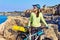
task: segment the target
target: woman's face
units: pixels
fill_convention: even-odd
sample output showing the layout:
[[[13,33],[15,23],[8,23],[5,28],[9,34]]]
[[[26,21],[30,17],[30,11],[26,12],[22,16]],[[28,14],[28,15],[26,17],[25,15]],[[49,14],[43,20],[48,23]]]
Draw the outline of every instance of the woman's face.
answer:
[[[35,14],[39,11],[37,9],[33,9],[33,10],[35,13]]]
[[[35,13],[36,14],[38,9],[37,8],[36,6],[33,6],[33,10]]]
[[[37,7],[35,6],[33,6],[33,9],[37,9]]]

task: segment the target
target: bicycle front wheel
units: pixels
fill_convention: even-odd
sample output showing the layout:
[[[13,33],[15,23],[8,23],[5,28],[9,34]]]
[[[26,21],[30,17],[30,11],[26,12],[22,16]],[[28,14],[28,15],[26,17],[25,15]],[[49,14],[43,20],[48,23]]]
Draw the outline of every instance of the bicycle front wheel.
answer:
[[[24,40],[18,35],[16,38],[16,40]]]

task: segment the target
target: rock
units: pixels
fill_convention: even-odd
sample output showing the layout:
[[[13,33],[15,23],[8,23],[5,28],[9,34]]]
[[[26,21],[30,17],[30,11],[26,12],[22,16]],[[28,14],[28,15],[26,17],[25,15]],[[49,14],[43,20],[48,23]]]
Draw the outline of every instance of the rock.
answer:
[[[60,32],[58,32],[58,39],[60,40]]]
[[[1,40],[5,40],[7,39],[1,38],[0,39]]]
[[[44,32],[46,37],[54,40],[58,40],[58,38],[54,30],[56,30],[54,28],[54,24],[53,26],[50,24],[49,23],[50,28],[48,29],[44,29]],[[56,27],[55,26],[55,28],[56,28]]]
[[[17,25],[19,25],[26,26],[26,25],[28,22],[28,18],[19,16],[14,16],[16,17],[9,17],[13,19],[14,19]]]
[[[28,18],[25,17],[21,17],[21,16],[9,16],[8,19],[4,23],[0,25],[1,28],[0,28],[0,34],[2,34],[3,37],[6,38],[7,40],[15,40],[16,39],[17,33],[12,31],[10,29],[12,29],[13,26],[15,25],[23,26],[23,27],[27,25],[28,22]],[[47,38],[50,38],[54,40],[58,40],[57,35],[58,35],[57,32],[58,32],[58,30],[56,24],[49,24],[52,27],[48,29],[44,29],[45,35]],[[54,25],[55,25],[55,26]],[[10,30],[10,31],[9,31]],[[42,37],[43,37],[43,36]]]
[[[24,17],[18,16],[16,16],[12,17],[14,16],[9,16],[7,20],[2,24],[0,26],[0,34],[4,36],[3,37],[7,39],[7,40],[11,39],[9,40],[15,40],[16,39],[16,35],[18,34],[15,34],[13,31],[13,33],[9,31],[10,28],[11,30],[14,25],[25,26],[26,26],[27,22],[28,24],[28,19]]]
[[[52,27],[46,30],[45,28],[44,32],[45,34],[41,36],[41,40],[47,38],[54,40],[58,40],[58,38],[55,33]]]

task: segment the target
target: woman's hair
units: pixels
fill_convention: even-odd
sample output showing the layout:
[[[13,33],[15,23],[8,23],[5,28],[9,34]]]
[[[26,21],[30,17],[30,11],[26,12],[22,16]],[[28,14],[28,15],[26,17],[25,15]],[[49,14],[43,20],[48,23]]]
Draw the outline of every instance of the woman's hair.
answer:
[[[40,12],[38,8],[37,12],[36,17],[39,17],[39,12]]]

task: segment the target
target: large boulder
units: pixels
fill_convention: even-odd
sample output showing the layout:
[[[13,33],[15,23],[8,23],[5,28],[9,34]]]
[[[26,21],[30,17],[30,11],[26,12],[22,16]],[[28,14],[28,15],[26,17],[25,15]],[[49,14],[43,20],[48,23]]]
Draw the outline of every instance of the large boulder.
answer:
[[[5,40],[7,39],[1,38],[0,39],[1,40]]]
[[[49,38],[53,40],[58,40],[58,38],[57,34],[58,36],[57,32],[58,33],[57,29],[57,25],[53,24],[49,24],[50,28],[48,29],[44,29],[44,32],[45,34],[41,36],[41,40],[45,38],[43,37]],[[55,25],[55,26],[54,27],[54,25]]]
[[[15,40],[17,35],[15,32],[10,31],[8,30],[13,29],[11,28],[15,25],[22,26],[26,26],[27,22],[28,24],[28,19],[24,17],[18,16],[9,16],[7,20],[3,23],[0,25],[0,34],[4,36],[3,37],[7,39],[7,40],[11,39],[9,40]]]

